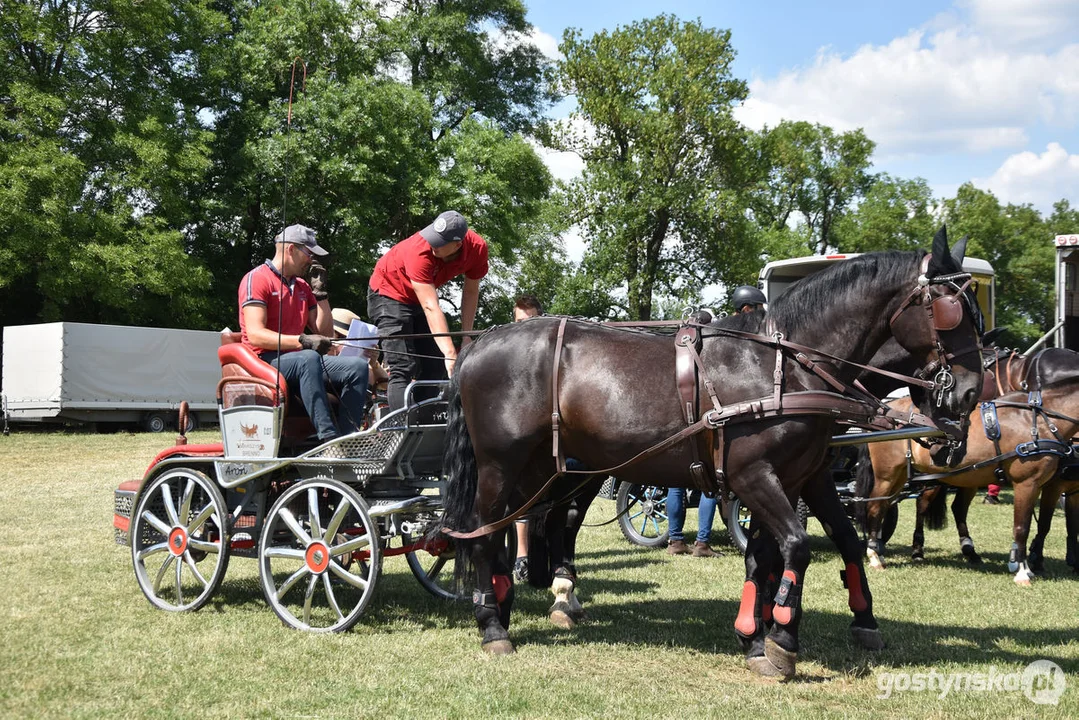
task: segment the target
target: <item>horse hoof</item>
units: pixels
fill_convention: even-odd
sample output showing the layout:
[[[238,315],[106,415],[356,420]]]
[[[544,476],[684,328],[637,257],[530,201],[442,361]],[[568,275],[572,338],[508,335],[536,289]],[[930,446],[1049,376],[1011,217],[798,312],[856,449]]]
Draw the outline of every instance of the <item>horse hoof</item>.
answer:
[[[497,656],[515,654],[515,648],[510,640],[505,639],[503,640],[498,640],[483,644],[482,649],[488,654]]]
[[[756,674],[763,677],[774,678],[779,678],[782,682],[788,679],[766,656],[757,656],[755,657],[747,658],[747,667]]]
[[[550,622],[557,627],[567,630],[575,629],[576,623],[573,617],[568,613],[562,610],[552,610],[549,616]]]
[[[856,643],[864,649],[871,650],[882,650],[885,646],[882,635],[878,629],[872,629],[855,626],[851,626],[851,632],[852,636]]]
[[[923,554],[912,554],[911,559],[913,563],[919,564],[924,563],[925,559]]]
[[[869,560],[869,567],[876,570],[884,570],[885,568],[883,561],[875,558]]]
[[[789,680],[794,677],[797,658],[797,653],[785,649],[778,645],[775,641],[770,638],[765,638],[765,657],[778,671],[784,680]]]

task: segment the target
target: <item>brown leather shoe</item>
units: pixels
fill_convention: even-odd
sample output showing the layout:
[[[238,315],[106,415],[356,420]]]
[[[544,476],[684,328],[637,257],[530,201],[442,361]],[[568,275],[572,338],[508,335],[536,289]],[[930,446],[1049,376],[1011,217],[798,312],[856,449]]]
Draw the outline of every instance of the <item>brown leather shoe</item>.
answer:
[[[676,555],[687,554],[691,552],[690,548],[686,544],[683,540],[671,540],[667,548],[667,553],[670,555]]]
[[[718,557],[722,556],[722,553],[716,552],[706,543],[698,541],[695,541],[692,550],[692,557]]]

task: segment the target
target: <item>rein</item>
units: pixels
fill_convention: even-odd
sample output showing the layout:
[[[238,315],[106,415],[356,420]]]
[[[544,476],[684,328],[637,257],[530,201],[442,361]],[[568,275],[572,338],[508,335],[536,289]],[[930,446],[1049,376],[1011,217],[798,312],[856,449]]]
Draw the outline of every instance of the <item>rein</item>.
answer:
[[[470,539],[487,535],[507,527],[525,514],[546,494],[557,479],[567,474],[614,475],[622,469],[656,455],[705,431],[712,431],[716,440],[712,443],[715,483],[708,483],[700,472],[700,490],[715,493],[725,482],[724,458],[725,454],[724,428],[731,422],[747,422],[772,417],[824,415],[841,422],[873,428],[893,429],[904,421],[878,399],[832,376],[808,356],[815,355],[875,372],[930,390],[934,394],[938,408],[955,383],[947,360],[981,350],[977,337],[971,347],[949,354],[938,332],[956,329],[964,315],[960,300],[972,281],[971,274],[959,273],[931,279],[926,275],[931,256],[925,256],[916,286],[889,320],[890,327],[911,307],[920,301],[926,310],[937,359],[910,377],[853,362],[807,346],[785,340],[769,321],[772,338],[761,334],[693,323],[678,324],[717,331],[716,335],[728,335],[774,346],[776,355],[772,395],[723,407],[718,398],[696,347],[684,334],[676,345],[686,348],[705,383],[712,408],[678,432],[619,464],[606,469],[567,470],[560,439],[559,377],[567,318],[562,316],[557,330],[552,367],[552,450],[556,471],[533,496],[514,512],[502,519],[466,532],[443,528],[441,532],[457,539]],[[792,354],[793,359],[836,390],[853,393],[856,397],[825,391],[782,392],[785,352]],[[929,286],[945,283],[957,288],[955,294],[933,297]],[[911,411],[908,422],[917,417],[934,426],[933,421]],[[700,464],[695,461],[690,467],[691,478]],[[934,305],[941,303],[939,317],[934,315]],[[955,286],[954,280],[965,279],[963,286]],[[922,379],[936,370],[933,380]],[[669,327],[670,321],[655,321]],[[629,323],[641,327],[645,323]]]

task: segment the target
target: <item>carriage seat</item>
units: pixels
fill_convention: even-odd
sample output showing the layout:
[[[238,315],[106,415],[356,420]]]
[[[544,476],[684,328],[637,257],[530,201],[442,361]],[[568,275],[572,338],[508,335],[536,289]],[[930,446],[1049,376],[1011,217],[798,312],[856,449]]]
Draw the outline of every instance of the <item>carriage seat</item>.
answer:
[[[222,371],[222,378],[235,377],[255,377],[277,385],[284,400],[284,418],[282,430],[282,439],[303,440],[313,435],[315,430],[297,393],[290,391],[284,377],[278,374],[274,367],[263,361],[249,348],[242,343],[242,336],[240,332],[223,331],[221,335],[221,345],[218,349],[218,356]],[[233,384],[232,388],[243,387],[241,392],[231,392],[227,384],[223,389],[223,407],[227,408],[233,405],[250,404],[273,406],[274,394],[270,387],[252,384],[245,385]],[[331,392],[327,392],[332,406],[336,406],[339,398]]]

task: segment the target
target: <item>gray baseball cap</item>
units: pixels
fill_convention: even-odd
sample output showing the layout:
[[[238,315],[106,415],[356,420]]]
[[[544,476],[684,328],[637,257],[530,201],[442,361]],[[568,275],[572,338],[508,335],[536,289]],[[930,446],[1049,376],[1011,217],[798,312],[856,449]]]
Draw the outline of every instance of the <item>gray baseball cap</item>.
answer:
[[[299,224],[295,224],[288,227],[274,238],[274,243],[292,243],[304,245],[309,250],[316,255],[320,256],[324,256],[328,255],[328,251],[319,246],[316,241],[316,232],[308,227]]]
[[[462,241],[468,229],[467,221],[458,211],[450,210],[441,213],[432,223],[420,231],[420,235],[434,248],[439,248],[451,242]]]

